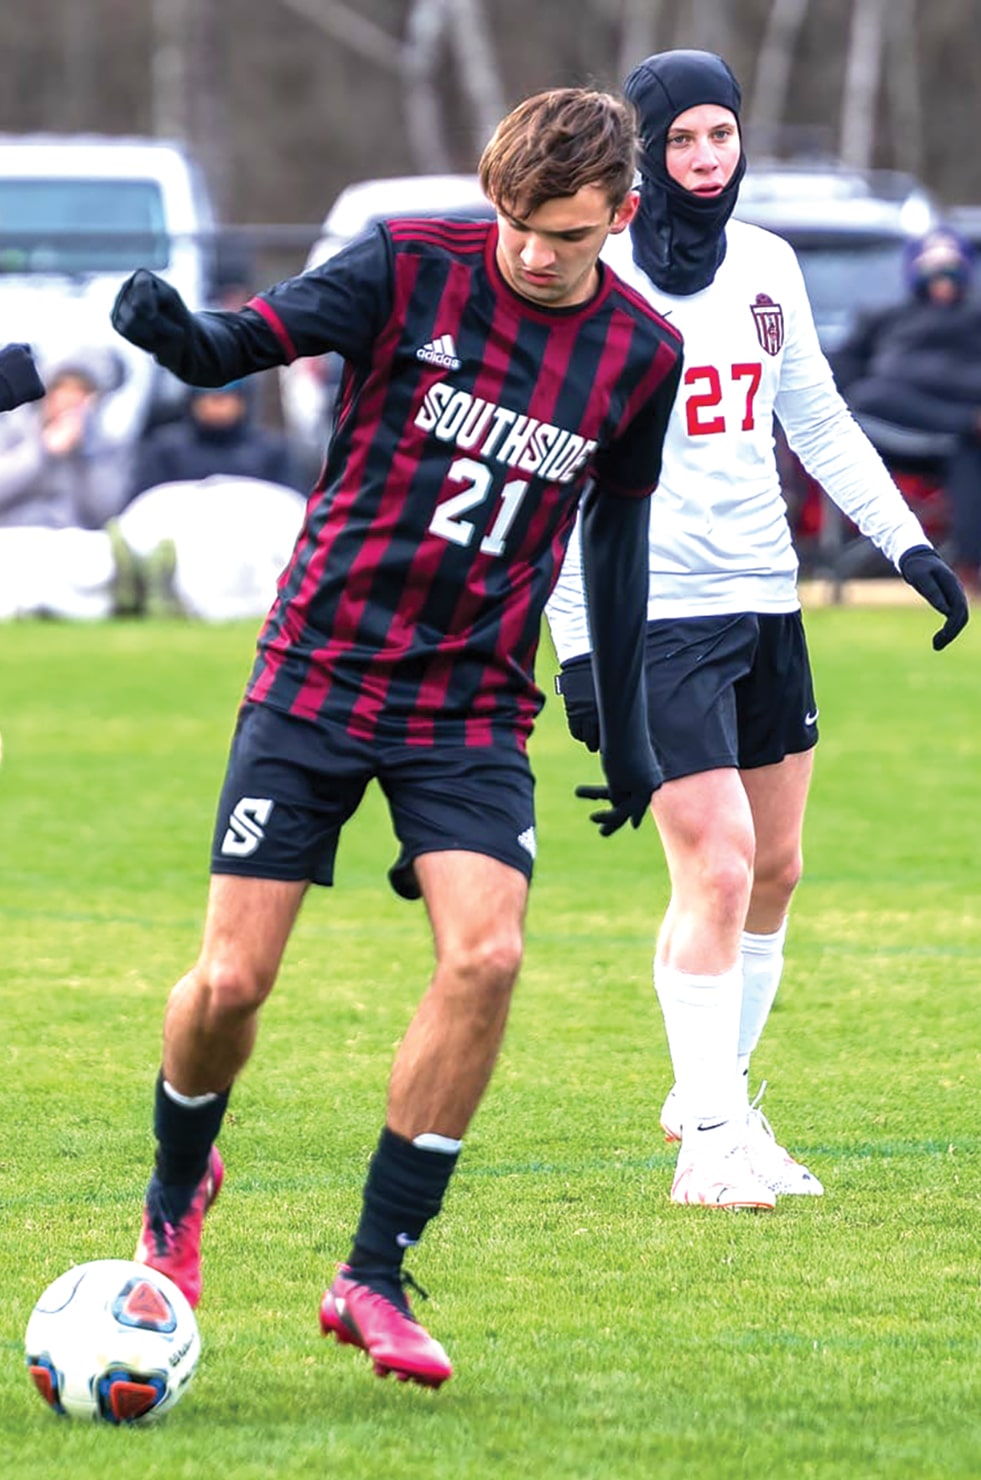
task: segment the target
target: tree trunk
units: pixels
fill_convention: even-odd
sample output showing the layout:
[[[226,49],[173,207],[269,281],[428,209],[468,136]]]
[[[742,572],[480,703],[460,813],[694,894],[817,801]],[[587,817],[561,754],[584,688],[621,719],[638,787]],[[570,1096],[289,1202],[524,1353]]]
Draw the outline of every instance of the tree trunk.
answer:
[[[731,48],[733,25],[730,0],[690,0],[691,21],[686,30],[687,39],[677,43],[717,53],[728,61]]]
[[[748,151],[776,155],[781,153],[781,128],[785,120],[789,83],[797,40],[808,11],[808,0],[773,0],[760,49],[748,116],[744,114],[744,134]]]
[[[917,176],[921,176],[924,159],[924,127],[915,0],[892,0],[886,31],[887,58],[886,81],[897,165]]]
[[[444,173],[451,169],[450,153],[445,139],[438,90],[435,81],[441,46],[445,41],[448,0],[414,0],[407,21],[402,70],[404,110],[410,150],[418,172]]]
[[[879,85],[884,35],[886,0],[854,0],[842,106],[840,150],[842,159],[851,166],[863,169],[871,167],[874,155],[876,105]]]
[[[621,23],[617,62],[617,76],[620,83],[636,65],[658,49],[658,37],[661,27],[664,7],[663,0],[622,0],[621,11]]]
[[[156,136],[186,141],[190,135],[188,115],[188,71],[190,0],[152,0],[152,129]]]
[[[492,36],[487,21],[483,0],[454,0],[449,9],[449,26],[464,93],[472,113],[472,133],[474,140],[474,154],[479,155],[506,110],[503,85]]]
[[[59,29],[63,62],[63,74],[59,116],[60,126],[69,130],[85,130],[93,128],[96,114],[96,46],[98,42],[98,29],[92,14],[91,0],[62,0]]]

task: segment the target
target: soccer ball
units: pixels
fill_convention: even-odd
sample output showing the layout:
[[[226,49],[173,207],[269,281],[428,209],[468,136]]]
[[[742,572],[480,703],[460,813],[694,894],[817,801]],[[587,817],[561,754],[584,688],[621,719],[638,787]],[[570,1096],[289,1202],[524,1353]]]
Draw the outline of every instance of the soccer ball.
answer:
[[[25,1332],[27,1369],[41,1396],[57,1413],[73,1418],[130,1424],[157,1418],[174,1406],[192,1379],[200,1354],[200,1338],[195,1316],[184,1295],[170,1279],[142,1263],[109,1259],[74,1266],[48,1286],[35,1305]]]

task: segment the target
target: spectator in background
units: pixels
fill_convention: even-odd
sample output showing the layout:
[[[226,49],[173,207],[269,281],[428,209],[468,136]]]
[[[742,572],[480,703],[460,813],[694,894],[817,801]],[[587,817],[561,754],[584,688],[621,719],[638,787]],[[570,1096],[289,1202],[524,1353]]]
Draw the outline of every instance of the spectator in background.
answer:
[[[36,406],[26,406],[0,421],[0,526],[98,529],[120,512],[128,499],[128,451],[104,435],[97,413],[102,396],[115,386],[118,370],[103,351],[81,349],[49,368],[42,378],[46,393]]]
[[[950,557],[966,588],[975,596],[981,595],[981,303],[970,298],[974,261],[969,245],[950,227],[939,226],[911,246],[907,258],[908,297],[899,303],[863,316],[832,360],[837,385],[861,425],[886,461],[936,464],[941,468],[950,506]]]
[[[193,389],[183,418],[156,428],[142,440],[138,448],[130,492],[131,496],[163,483],[191,481],[218,475],[252,478],[293,488],[302,487],[302,477],[287,440],[281,435],[256,426],[252,417],[252,387],[238,379],[222,387]]]

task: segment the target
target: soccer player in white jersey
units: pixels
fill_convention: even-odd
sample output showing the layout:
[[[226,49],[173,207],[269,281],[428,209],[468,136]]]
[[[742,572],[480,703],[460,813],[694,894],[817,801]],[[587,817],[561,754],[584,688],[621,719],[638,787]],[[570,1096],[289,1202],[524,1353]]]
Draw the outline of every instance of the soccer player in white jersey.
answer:
[[[641,114],[641,207],[628,234],[608,240],[609,262],[684,336],[684,378],[670,418],[659,487],[652,501],[646,682],[651,736],[666,779],[652,801],[673,890],[657,943],[653,979],[664,1017],[675,1082],[662,1111],[662,1126],[681,1145],[670,1197],[677,1203],[772,1209],[777,1194],[821,1194],[821,1182],[777,1143],[757,1104],[749,1100],[749,1063],[772,1005],[780,978],[789,904],[801,872],[801,838],[818,718],[796,586],[797,566],[773,451],[774,413],[805,468],[945,620],[932,642],[939,651],[967,622],[968,606],[957,578],[936,553],[839,395],[821,353],[798,262],[790,246],[766,230],[729,220],[745,168],[739,125],[740,89],[724,60],[707,52],[673,51],[649,57],[630,73],[624,89]],[[548,609],[570,730],[593,750],[599,743],[579,559],[573,544]]]

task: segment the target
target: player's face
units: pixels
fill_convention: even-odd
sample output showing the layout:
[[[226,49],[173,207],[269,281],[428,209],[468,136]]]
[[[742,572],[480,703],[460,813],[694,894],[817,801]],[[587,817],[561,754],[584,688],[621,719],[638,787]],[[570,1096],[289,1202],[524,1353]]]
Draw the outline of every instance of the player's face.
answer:
[[[685,189],[700,196],[710,197],[721,192],[730,180],[739,162],[741,148],[738,124],[731,110],[715,104],[702,104],[684,111],[676,117],[667,132],[665,151],[665,166],[670,177]]]
[[[607,192],[598,184],[584,185],[575,195],[549,200],[528,215],[520,218],[497,207],[499,234],[496,262],[509,286],[531,302],[547,308],[565,308],[587,301],[598,288],[597,259],[608,234],[625,231],[637,209],[638,196],[631,191],[616,209],[611,208]]]

